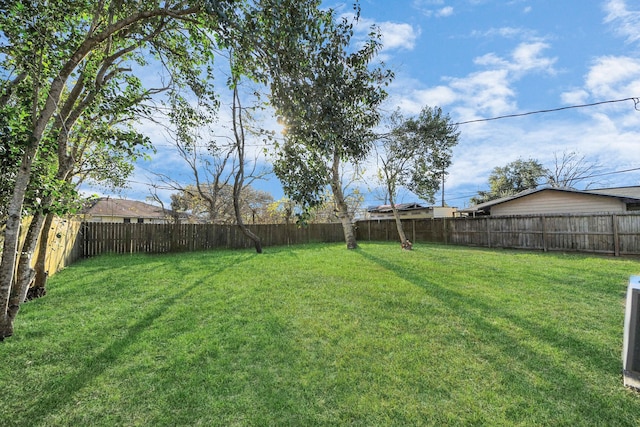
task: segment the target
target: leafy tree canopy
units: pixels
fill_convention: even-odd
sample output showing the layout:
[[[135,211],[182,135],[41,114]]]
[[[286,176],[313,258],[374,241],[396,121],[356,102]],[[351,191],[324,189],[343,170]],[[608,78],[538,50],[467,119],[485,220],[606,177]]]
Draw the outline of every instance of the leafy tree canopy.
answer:
[[[378,160],[380,165],[379,178],[386,191],[386,195],[393,211],[400,240],[404,248],[410,248],[411,244],[407,239],[396,206],[397,194],[400,187],[406,188],[422,199],[433,203],[434,195],[439,188],[448,168],[451,163],[452,149],[457,143],[460,134],[448,115],[444,115],[440,107],[432,108],[427,106],[423,108],[418,116],[406,119],[397,111],[390,119],[391,131],[387,134],[382,136],[378,149]]]
[[[443,113],[442,108],[425,106],[417,117],[405,118],[397,112],[391,118],[391,132],[381,138],[379,153],[382,180],[387,188],[388,197],[394,200],[398,187],[403,187],[409,190],[425,201],[433,203],[435,192],[439,189],[447,168],[451,165],[452,149],[457,144],[460,134],[449,116]]]
[[[501,167],[495,167],[489,177],[490,191],[480,191],[478,195],[470,200],[474,204],[478,204],[504,197],[510,196],[529,189],[534,189],[544,181],[548,173],[547,169],[538,161],[533,159],[525,160],[519,159]]]
[[[282,183],[286,195],[303,208],[303,221],[308,215],[310,210],[323,202],[323,195],[329,186],[335,201],[336,215],[342,223],[347,249],[357,248],[357,244],[353,227],[353,216],[346,201],[344,184],[341,174],[343,164],[355,165],[367,156],[375,139],[374,128],[380,120],[378,108],[387,95],[383,87],[392,79],[392,73],[381,66],[371,66],[380,48],[380,33],[373,27],[368,39],[355,50],[351,45],[354,22],[346,19],[336,20],[333,10],[317,14],[316,22],[320,22],[323,30],[317,33],[318,37],[310,43],[300,45],[300,50],[294,52],[299,56],[290,58],[288,62],[294,67],[295,78],[283,79],[276,78],[272,87],[273,94],[272,103],[284,125],[285,143],[277,148],[274,171]],[[360,11],[356,8],[356,21]]]
[[[315,18],[327,16],[319,8],[319,1],[271,0],[123,1],[119,0],[91,1],[0,1],[0,152],[7,161],[1,163],[0,195],[6,217],[0,275],[0,340],[13,334],[13,323],[33,274],[30,264],[40,233],[41,221],[32,221],[26,243],[20,248],[20,223],[26,207],[33,202],[41,203],[41,207],[54,206],[66,192],[63,187],[77,159],[72,147],[81,139],[82,124],[91,120],[112,125],[99,126],[104,132],[116,128],[125,132],[105,138],[126,151],[145,141],[136,132],[126,133],[127,127],[118,125],[112,120],[124,110],[132,114],[150,115],[149,103],[159,91],[168,91],[167,101],[173,106],[184,101],[183,91],[187,90],[197,98],[197,103],[215,109],[217,101],[213,87],[213,60],[218,47],[230,48],[238,53],[235,72],[265,82],[272,79],[274,99],[284,96],[287,82],[310,76],[298,72],[298,65],[310,63],[305,56],[318,39],[331,38],[335,27]],[[151,61],[164,67],[158,88],[144,86],[141,76]],[[34,193],[44,189],[44,198]]]

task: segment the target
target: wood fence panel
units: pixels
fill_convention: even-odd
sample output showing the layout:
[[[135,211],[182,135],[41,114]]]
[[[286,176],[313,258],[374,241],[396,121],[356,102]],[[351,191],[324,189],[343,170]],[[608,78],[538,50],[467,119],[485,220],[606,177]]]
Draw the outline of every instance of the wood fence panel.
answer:
[[[81,222],[75,220],[60,218],[55,218],[50,229],[42,232],[48,232],[48,242],[46,250],[47,251],[45,265],[45,271],[52,275],[74,262],[82,257],[81,245],[79,243],[78,234],[81,228]],[[33,258],[35,262],[37,251]]]
[[[155,253],[196,251],[217,248],[244,249],[254,247],[253,242],[244,235],[238,226],[232,225],[194,224],[159,224],[83,223],[81,237],[82,257],[90,257],[105,253]],[[302,244],[312,242],[336,242],[344,240],[341,224],[311,224],[306,227],[301,228],[293,224],[274,224],[270,225],[251,225],[250,229],[261,238],[263,246]]]
[[[485,218],[461,218],[449,221],[449,242],[453,244],[488,247],[489,245],[490,235],[488,228],[489,221]]]
[[[441,220],[416,219],[414,220],[403,221],[403,226],[408,237],[412,242],[421,241],[440,242],[444,242],[444,227],[443,229],[444,222]],[[397,237],[397,231],[396,234],[396,239],[399,241]],[[395,223],[394,225],[394,232],[395,230]]]
[[[627,216],[617,215],[616,218],[617,232],[620,254],[640,254],[640,234],[637,223],[638,219],[634,216]]]
[[[413,220],[413,222],[404,222],[406,234],[414,236],[415,242],[440,242],[471,246],[541,250],[586,252],[619,255],[640,255],[640,213],[633,213],[590,215],[545,215],[502,217],[460,218]],[[363,240],[375,240],[392,241],[397,239],[394,220],[377,220],[375,221],[359,221],[358,226],[358,239]]]
[[[364,221],[358,222],[357,229],[357,237],[359,240],[380,241],[388,241],[392,237],[395,241],[396,236],[395,225],[394,221],[384,220],[375,220],[371,221]]]
[[[542,228],[540,220],[534,217],[507,217],[503,218],[496,218],[485,221],[489,230],[485,232],[488,241],[488,245],[492,247],[513,248],[543,249],[542,238]]]
[[[630,255],[640,255],[640,213],[629,214],[601,215],[552,215],[512,217],[452,218],[404,220],[403,225],[408,238],[415,242],[436,242],[472,246],[560,251],[572,251]],[[253,243],[245,237],[237,226],[192,224],[173,225],[84,223],[81,228],[82,256],[88,257],[107,252],[127,253],[144,252],[154,253],[204,250],[216,248],[253,248]],[[314,242],[342,242],[344,238],[341,224],[312,224],[302,228],[292,224],[249,225],[251,230],[261,238],[263,246],[293,245]],[[398,241],[395,222],[387,220],[359,221],[356,227],[357,238],[361,241]]]

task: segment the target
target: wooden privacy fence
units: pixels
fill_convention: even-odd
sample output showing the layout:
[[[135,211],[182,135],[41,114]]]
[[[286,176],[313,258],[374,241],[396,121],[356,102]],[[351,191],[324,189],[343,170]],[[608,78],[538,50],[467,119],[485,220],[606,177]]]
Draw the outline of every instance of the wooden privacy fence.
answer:
[[[403,220],[403,225],[408,238],[414,242],[436,242],[472,246],[527,249],[549,251],[571,251],[623,255],[640,255],[640,212],[620,214],[584,215],[550,215],[472,218],[452,218]],[[398,240],[395,221],[360,221],[358,225],[357,235],[359,240]]]
[[[470,218],[421,219],[403,221],[408,238],[413,242],[438,242],[448,244],[502,248],[513,248],[550,251],[569,251],[599,253],[617,255],[640,255],[640,213],[624,214],[582,215],[554,215]],[[243,235],[237,226],[204,224],[139,224],[83,223],[71,220],[60,219],[49,231],[48,268],[50,274],[80,258],[95,256],[104,253],[130,253],[143,252],[154,253],[192,251],[220,248],[240,249],[253,247],[252,242]],[[263,247],[321,242],[329,243],[345,241],[341,224],[312,224],[302,229],[294,225],[274,224],[270,225],[253,225],[249,228],[262,239]],[[383,220],[379,221],[359,221],[355,227],[358,241],[398,241],[395,221]]]
[[[77,237],[82,222],[73,219],[65,218],[54,218],[53,222],[49,230],[43,230],[43,236],[46,231],[48,234],[45,263],[45,271],[52,275],[82,257],[81,243]],[[27,231],[32,219],[31,217],[27,217],[22,220],[20,232],[20,246],[24,243]],[[34,267],[40,248],[38,246],[32,258],[31,266]],[[3,229],[0,229],[0,256],[2,253],[2,245],[4,238]]]
[[[47,248],[45,271],[52,275],[81,258],[82,254],[80,243],[77,237],[82,223],[79,221],[71,219],[55,218],[49,232]]]
[[[252,241],[245,237],[238,226],[232,225],[198,224],[145,224],[103,223],[83,223],[79,237],[82,241],[82,253],[85,258],[109,252],[116,253],[130,253],[145,252],[149,253],[182,252],[221,248],[241,249],[254,247]],[[280,224],[262,225],[250,225],[251,230],[261,238],[262,245],[266,247],[271,246],[320,242],[339,242],[344,240],[341,224],[312,224],[304,228],[299,228],[295,225]]]

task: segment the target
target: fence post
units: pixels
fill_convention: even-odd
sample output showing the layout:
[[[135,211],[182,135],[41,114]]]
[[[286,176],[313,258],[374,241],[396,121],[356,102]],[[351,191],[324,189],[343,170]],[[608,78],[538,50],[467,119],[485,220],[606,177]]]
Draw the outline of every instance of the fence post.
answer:
[[[416,243],[416,228],[415,224],[416,220],[414,220],[416,219],[412,220],[412,242]]]
[[[618,227],[618,223],[617,216],[616,214],[612,214],[612,228],[613,232],[614,248],[614,256],[620,256],[620,239]]]
[[[548,248],[547,247],[547,240],[546,221],[546,216],[542,214],[541,218],[542,224],[542,240],[543,251],[547,253]]]
[[[448,219],[447,217],[443,217],[443,232],[444,242],[446,245],[449,244],[449,234]]]
[[[489,225],[490,219],[487,217],[485,220],[486,225],[487,239],[487,247],[490,248],[492,247],[491,240],[491,236],[490,223]]]

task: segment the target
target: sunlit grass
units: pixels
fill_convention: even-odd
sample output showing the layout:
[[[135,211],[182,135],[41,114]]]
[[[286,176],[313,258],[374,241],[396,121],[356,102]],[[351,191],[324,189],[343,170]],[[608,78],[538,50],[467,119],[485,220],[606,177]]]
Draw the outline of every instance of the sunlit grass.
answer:
[[[0,419],[4,425],[204,425],[300,426],[323,425],[613,425],[640,425],[640,397],[622,386],[620,359],[626,285],[630,274],[640,274],[640,262],[633,259],[476,249],[422,244],[410,252],[401,251],[396,244],[364,243],[359,250],[348,251],[341,245],[314,245],[286,248],[270,248],[261,256],[249,251],[221,251],[174,255],[104,256],[79,263],[51,278],[47,297],[25,304],[16,323],[16,335],[0,345]]]

